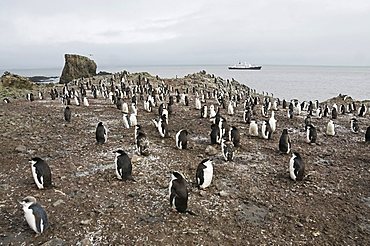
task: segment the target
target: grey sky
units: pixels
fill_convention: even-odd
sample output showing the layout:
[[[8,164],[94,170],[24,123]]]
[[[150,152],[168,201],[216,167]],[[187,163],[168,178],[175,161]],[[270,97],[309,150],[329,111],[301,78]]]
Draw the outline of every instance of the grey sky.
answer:
[[[51,1],[47,0],[0,0],[0,68],[38,68],[61,67],[64,62],[64,53],[92,54],[99,66],[128,65],[232,64],[240,60],[261,64],[334,65],[370,65],[370,1],[366,0],[235,0],[207,0],[185,1],[163,0],[149,1],[139,0],[78,0]]]

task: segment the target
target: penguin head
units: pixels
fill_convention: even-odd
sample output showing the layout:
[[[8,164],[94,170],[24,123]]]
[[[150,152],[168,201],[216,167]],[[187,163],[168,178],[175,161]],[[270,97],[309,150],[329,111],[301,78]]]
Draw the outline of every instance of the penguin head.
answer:
[[[99,126],[103,126],[103,122],[99,122],[98,125]]]
[[[288,129],[285,128],[285,130],[284,128],[282,133],[284,134],[288,134]]]
[[[112,153],[116,153],[117,157],[118,156],[126,154],[124,151],[124,150],[120,149],[117,150]]]
[[[301,159],[301,157],[299,153],[297,152],[293,152],[292,155],[293,158],[296,158]]]
[[[203,164],[207,167],[211,166],[213,162],[211,162],[213,161],[208,158],[204,159],[201,161],[201,164]]]
[[[177,172],[178,171],[173,171],[171,177],[172,175],[172,179],[180,179],[178,180],[184,179],[184,178],[181,173]]]
[[[30,159],[29,162],[30,163],[33,165],[34,164],[40,161],[42,161],[42,159],[38,157],[34,157]]]
[[[29,207],[31,205],[36,203],[36,199],[35,198],[31,196],[28,196],[26,197],[19,202],[23,207]]]

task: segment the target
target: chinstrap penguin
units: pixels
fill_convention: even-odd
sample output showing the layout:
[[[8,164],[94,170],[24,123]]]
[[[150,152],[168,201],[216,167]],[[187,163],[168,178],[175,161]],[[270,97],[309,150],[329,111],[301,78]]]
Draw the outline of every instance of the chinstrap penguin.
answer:
[[[290,178],[295,181],[299,181],[303,180],[304,175],[305,167],[304,163],[299,153],[293,151],[292,156],[289,162],[289,168]]]
[[[213,175],[213,164],[211,160],[209,159],[203,159],[199,164],[196,171],[196,182],[199,189],[204,189],[208,187],[211,183]]]
[[[29,162],[31,165],[31,169],[35,184],[37,185],[38,189],[50,188],[52,185],[52,177],[50,168],[48,164],[42,159],[38,157],[33,157]]]
[[[43,233],[45,229],[47,229],[49,225],[48,220],[48,218],[46,212],[42,206],[38,203],[37,203],[35,198],[31,196],[26,196],[23,200],[19,202],[22,206],[24,212],[24,216],[29,226],[38,234],[39,234]]]

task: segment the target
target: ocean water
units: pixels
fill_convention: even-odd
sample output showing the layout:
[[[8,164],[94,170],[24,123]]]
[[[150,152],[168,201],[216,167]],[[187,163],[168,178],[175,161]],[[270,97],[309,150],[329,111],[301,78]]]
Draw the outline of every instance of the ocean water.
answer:
[[[347,94],[357,100],[361,100],[370,99],[370,67],[308,66],[285,66],[263,65],[262,69],[257,71],[249,70],[228,70],[226,65],[210,65],[166,66],[107,66],[98,67],[98,71],[103,71],[116,72],[124,70],[131,72],[148,72],[153,75],[158,75],[163,78],[169,78],[182,77],[186,75],[204,70],[211,74],[227,79],[233,78],[238,81],[260,92],[265,92],[272,93],[276,97],[288,99],[296,98],[300,100],[325,100],[340,94]],[[34,76],[38,75],[51,76],[59,76],[63,68],[52,68],[50,69],[15,69],[8,71],[25,76]],[[0,69],[1,74],[4,72]]]

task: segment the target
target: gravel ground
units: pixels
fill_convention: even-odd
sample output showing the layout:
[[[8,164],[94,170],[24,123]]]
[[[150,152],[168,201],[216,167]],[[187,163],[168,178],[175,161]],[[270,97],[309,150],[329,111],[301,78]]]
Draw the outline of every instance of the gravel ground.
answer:
[[[235,115],[231,116],[222,108],[221,113],[228,121],[229,125],[237,126],[241,133],[241,143],[233,162],[224,162],[220,146],[212,146],[216,154],[210,157],[214,163],[214,178],[210,187],[200,192],[194,185],[196,169],[201,160],[208,157],[205,150],[210,144],[210,120],[200,118],[200,111],[195,110],[195,96],[189,92],[190,107],[175,103],[174,112],[169,118],[170,137],[162,139],[150,119],[156,119],[158,110],[154,108],[153,112],[145,112],[141,100],[138,104],[138,119],[149,139],[151,154],[146,157],[135,154],[134,128],[124,130],[121,111],[104,98],[93,99],[88,90],[90,107],[72,105],[72,122],[67,124],[63,118],[64,105],[58,100],[53,101],[49,98],[32,102],[21,99],[12,100],[10,104],[0,103],[0,134],[1,138],[0,159],[0,245],[38,245],[47,242],[49,246],[61,243],[68,245],[297,245],[370,245],[370,145],[364,142],[365,129],[370,125],[370,115],[359,119],[360,134],[350,133],[349,122],[353,115],[341,115],[335,120],[337,135],[333,137],[325,136],[325,129],[329,118],[312,119],[318,130],[318,144],[310,145],[305,143],[304,120],[306,112],[292,119],[286,118],[286,111],[280,108],[275,113],[278,127],[271,140],[248,136],[249,126],[242,121],[242,104],[237,107]],[[170,208],[168,198],[168,184],[172,170],[181,171],[187,179],[189,187],[189,209],[198,215],[180,214]],[[37,238],[25,221],[21,207],[16,201],[28,195],[34,196],[47,212],[50,220],[50,228]],[[278,141],[283,128],[289,129],[293,150],[300,153],[306,165],[307,178],[300,182],[291,181],[287,170],[290,156],[278,153]],[[54,188],[46,190],[38,190],[33,180],[28,159],[36,156],[45,159],[51,167]],[[136,182],[117,181],[113,167],[114,149],[123,148],[133,158],[133,175]],[[164,81],[172,86],[182,88],[190,83],[198,86],[211,80],[209,75],[198,76]],[[190,132],[188,150],[176,150],[174,136],[179,129],[186,129]],[[102,120],[109,128],[108,142],[102,145],[95,144],[95,127]],[[258,122],[263,120],[258,105],[256,110]],[[211,98],[206,105],[217,104]]]

